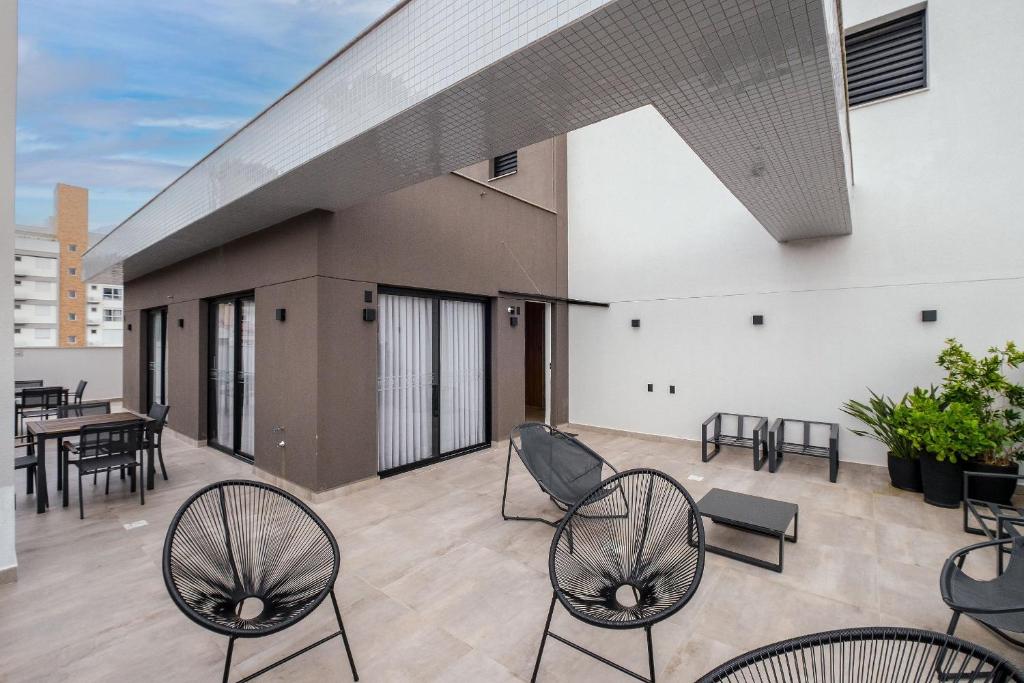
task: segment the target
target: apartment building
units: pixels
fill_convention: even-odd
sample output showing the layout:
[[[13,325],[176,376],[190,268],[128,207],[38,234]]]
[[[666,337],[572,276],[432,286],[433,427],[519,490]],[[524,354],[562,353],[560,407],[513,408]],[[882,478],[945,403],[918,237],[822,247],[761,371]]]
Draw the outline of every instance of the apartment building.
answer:
[[[14,278],[14,341],[16,347],[45,347],[78,348],[97,346],[122,346],[123,289],[121,285],[94,283],[86,284],[82,275],[82,254],[103,235],[88,232],[88,190],[59,183],[54,190],[54,211],[50,226],[44,227],[17,225],[15,233]]]

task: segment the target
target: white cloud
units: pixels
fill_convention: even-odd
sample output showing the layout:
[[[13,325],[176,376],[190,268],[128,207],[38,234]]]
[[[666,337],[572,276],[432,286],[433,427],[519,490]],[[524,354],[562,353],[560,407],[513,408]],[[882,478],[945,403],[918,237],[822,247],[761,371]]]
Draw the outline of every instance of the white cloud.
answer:
[[[219,130],[237,128],[245,123],[245,119],[234,117],[212,116],[180,116],[176,117],[152,118],[139,119],[135,124],[140,127],[203,130]]]
[[[45,140],[40,136],[21,127],[16,127],[16,145],[17,153],[24,154],[41,151],[59,149],[59,145]]]

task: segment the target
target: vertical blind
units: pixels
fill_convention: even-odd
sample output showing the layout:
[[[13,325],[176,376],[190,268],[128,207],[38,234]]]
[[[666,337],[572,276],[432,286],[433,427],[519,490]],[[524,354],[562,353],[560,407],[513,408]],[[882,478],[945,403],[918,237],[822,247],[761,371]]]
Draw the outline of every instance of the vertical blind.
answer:
[[[486,438],[485,421],[486,389],[485,326],[485,306],[482,302],[442,300],[440,304],[440,447],[442,452],[449,452],[478,444]]]
[[[234,447],[233,415],[234,393],[234,314],[235,306],[233,302],[218,302],[216,306],[216,312],[213,359],[213,367],[210,371],[214,395],[215,422],[212,435],[215,442],[230,449]]]
[[[164,311],[150,311],[148,315],[150,328],[149,363],[151,398],[154,402],[161,403],[165,401],[165,393],[164,380],[165,376],[163,364],[164,358],[164,344],[163,331]]]
[[[241,316],[240,325],[241,337],[240,350],[241,372],[240,380],[242,393],[240,442],[239,449],[242,453],[254,454],[254,428],[255,406],[254,402],[255,376],[255,301],[251,299],[243,299],[241,303]]]
[[[433,366],[433,301],[429,298],[381,294],[378,303],[378,471],[384,471],[423,460],[433,455],[432,399],[434,381]]]

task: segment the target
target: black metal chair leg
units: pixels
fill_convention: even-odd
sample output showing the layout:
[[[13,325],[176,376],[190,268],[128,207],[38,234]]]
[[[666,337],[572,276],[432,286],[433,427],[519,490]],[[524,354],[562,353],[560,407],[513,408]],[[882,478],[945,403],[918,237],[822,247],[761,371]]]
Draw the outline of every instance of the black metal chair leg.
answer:
[[[222,679],[223,683],[228,683],[234,643],[236,637],[230,637],[229,642]]]
[[[165,481],[169,479],[168,478],[166,470],[162,453],[162,443],[157,446],[157,452],[163,478]]]
[[[330,594],[339,628],[354,680],[358,682],[359,678],[351,649],[343,623],[335,593],[332,587]]]
[[[146,488],[145,480],[145,476],[143,472],[142,466],[140,465],[137,476],[138,480],[140,495],[140,504],[145,506],[145,494],[144,492]]]
[[[108,468],[106,472],[106,476],[105,495],[109,495],[110,473],[110,469]]]
[[[650,625],[645,628],[649,657],[650,682],[655,683],[655,667],[652,637],[652,629]]]
[[[82,478],[81,473],[79,473],[78,480],[78,492],[80,512],[80,519],[84,519],[84,503],[83,499]],[[65,494],[66,496],[66,489]]]
[[[544,629],[543,634],[533,672],[531,679],[531,683],[535,683],[539,671],[539,667],[541,662],[547,636],[548,636],[556,600],[556,595],[553,593],[551,602]]]
[[[35,467],[34,466],[26,468],[26,495],[32,495],[34,491],[34,481],[36,476]]]

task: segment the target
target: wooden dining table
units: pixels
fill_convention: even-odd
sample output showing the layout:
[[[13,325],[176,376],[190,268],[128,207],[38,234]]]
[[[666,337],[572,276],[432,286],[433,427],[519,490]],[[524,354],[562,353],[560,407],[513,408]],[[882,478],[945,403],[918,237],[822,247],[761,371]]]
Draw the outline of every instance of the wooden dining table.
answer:
[[[36,487],[37,513],[44,513],[48,504],[48,491],[46,475],[46,441],[53,439],[57,440],[59,450],[62,439],[78,435],[82,427],[95,425],[124,423],[139,420],[145,422],[147,433],[155,419],[128,411],[55,419],[31,421],[26,423],[26,430],[30,438],[34,440],[37,463],[36,470]],[[153,438],[151,434],[147,434],[146,488],[151,491],[154,487],[155,475]],[[67,487],[67,482],[62,483]]]

